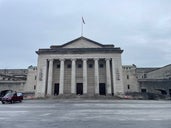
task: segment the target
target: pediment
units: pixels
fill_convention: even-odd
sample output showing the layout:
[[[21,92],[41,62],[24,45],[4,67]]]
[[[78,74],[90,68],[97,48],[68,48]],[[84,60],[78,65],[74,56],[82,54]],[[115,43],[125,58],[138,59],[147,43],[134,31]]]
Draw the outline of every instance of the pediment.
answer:
[[[74,40],[67,43],[62,46],[62,48],[102,48],[103,47],[102,44],[96,42],[88,39],[84,37],[80,37],[80,38]]]

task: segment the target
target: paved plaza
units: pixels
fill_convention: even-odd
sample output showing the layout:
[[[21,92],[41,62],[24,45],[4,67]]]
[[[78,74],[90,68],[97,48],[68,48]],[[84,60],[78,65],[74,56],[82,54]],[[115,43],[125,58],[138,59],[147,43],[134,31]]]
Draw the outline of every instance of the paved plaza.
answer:
[[[69,99],[67,100],[49,99],[47,100],[24,100],[23,103],[7,104],[0,104],[0,128],[171,128],[171,101],[152,101],[120,100],[95,100]]]

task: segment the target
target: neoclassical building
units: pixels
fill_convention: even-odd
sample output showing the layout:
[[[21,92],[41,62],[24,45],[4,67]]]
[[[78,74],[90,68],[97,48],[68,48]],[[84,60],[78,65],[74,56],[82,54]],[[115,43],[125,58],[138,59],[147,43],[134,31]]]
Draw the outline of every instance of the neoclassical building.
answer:
[[[49,48],[45,49],[40,49],[36,52],[38,55],[37,74],[37,78],[36,97],[40,97],[58,95],[85,95],[89,96],[102,95],[115,95],[124,93],[123,81],[122,76],[122,70],[121,55],[123,51],[118,47],[113,46],[115,45],[107,45],[101,44],[95,41],[88,39],[84,37],[80,37],[69,42],[62,45],[54,45]]]

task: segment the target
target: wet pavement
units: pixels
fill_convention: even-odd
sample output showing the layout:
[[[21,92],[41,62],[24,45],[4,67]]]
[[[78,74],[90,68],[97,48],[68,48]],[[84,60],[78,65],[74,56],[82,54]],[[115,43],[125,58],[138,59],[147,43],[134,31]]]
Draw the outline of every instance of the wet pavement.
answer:
[[[0,128],[60,128],[171,128],[171,101],[147,101],[139,100],[141,101],[135,100],[80,100],[82,99],[55,100],[49,99],[51,100],[24,100],[23,103],[7,104],[0,104]]]

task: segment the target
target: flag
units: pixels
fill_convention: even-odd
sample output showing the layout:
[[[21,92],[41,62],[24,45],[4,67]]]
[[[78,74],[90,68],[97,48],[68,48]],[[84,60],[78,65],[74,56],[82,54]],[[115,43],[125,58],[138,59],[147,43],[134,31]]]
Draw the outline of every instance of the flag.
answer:
[[[85,22],[82,16],[82,21],[84,25],[85,23]]]

